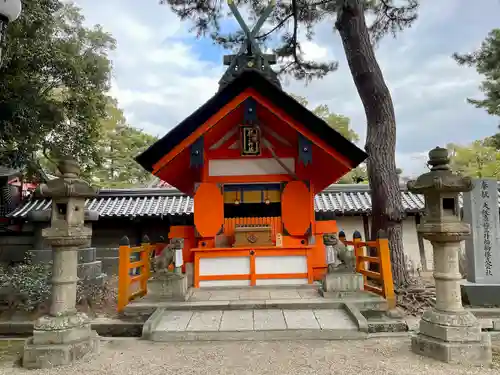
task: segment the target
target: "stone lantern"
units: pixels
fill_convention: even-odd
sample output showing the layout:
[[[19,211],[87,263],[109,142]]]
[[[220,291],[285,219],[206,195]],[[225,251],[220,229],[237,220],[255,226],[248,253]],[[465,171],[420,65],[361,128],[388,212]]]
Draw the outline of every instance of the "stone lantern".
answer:
[[[473,184],[470,178],[457,176],[450,170],[448,150],[437,147],[429,152],[430,171],[418,177],[416,181],[409,181],[407,185],[410,192],[425,195],[425,215],[423,221],[416,230],[433,245],[434,275],[436,290],[436,303],[434,308],[425,311],[420,322],[420,332],[412,338],[412,350],[416,353],[450,363],[467,363],[481,365],[491,363],[491,340],[488,333],[482,333],[480,325],[475,316],[464,308],[462,304],[460,283],[462,278],[459,269],[459,258],[460,244],[470,233],[470,225],[461,221],[458,203],[459,192],[471,191]]]
[[[98,350],[99,339],[96,333],[91,330],[90,321],[86,314],[77,312],[76,308],[78,252],[79,248],[88,243],[93,231],[84,225],[85,215],[85,200],[98,194],[87,182],[79,179],[80,169],[77,163],[68,157],[60,161],[58,166],[61,176],[41,186],[39,192],[41,196],[52,198],[51,226],[42,231],[42,235],[51,246],[53,254],[52,277],[52,289],[49,315],[41,317],[35,322],[33,337],[28,340],[25,345],[23,359],[23,366],[30,368],[41,368],[69,364],[87,354]]]

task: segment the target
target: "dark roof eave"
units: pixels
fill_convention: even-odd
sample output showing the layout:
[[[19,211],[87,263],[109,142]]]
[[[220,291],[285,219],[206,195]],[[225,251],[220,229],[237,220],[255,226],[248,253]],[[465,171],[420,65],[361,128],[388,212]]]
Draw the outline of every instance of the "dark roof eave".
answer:
[[[365,161],[368,156],[365,152],[344,137],[325,122],[299,103],[292,97],[281,90],[256,71],[245,71],[232,82],[221,90],[163,137],[134,159],[149,172],[153,172],[153,167],[164,155],[168,153],[183,140],[190,135],[233,98],[248,88],[252,87],[271,102],[287,111],[292,117],[302,124],[306,124],[312,132],[322,139],[327,141],[329,145],[342,155],[351,160],[353,168]]]

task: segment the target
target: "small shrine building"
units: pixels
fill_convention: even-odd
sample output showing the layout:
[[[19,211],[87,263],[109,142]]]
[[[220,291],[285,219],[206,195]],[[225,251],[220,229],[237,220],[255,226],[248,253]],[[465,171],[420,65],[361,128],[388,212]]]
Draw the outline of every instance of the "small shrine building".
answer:
[[[321,279],[326,270],[326,258],[322,234],[338,232],[335,221],[315,221],[314,196],[366,160],[367,154],[282,90],[276,74],[269,66],[275,61],[273,56],[262,54],[248,32],[247,43],[237,55],[225,56],[224,63],[230,66],[221,80],[219,91],[209,100],[157,142],[136,158],[139,164],[154,175],[188,195],[193,196],[195,209],[193,226],[172,226],[169,234],[169,238],[184,238],[183,258],[186,270],[193,270],[193,287],[304,284]]]

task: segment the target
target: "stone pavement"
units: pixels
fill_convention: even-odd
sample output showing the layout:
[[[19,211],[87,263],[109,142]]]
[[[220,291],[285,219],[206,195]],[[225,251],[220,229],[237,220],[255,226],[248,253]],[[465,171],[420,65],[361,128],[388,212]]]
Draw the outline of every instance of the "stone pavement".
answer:
[[[142,336],[153,341],[218,340],[247,340],[308,338],[309,339],[327,339],[366,338],[366,332],[360,332],[357,322],[343,309],[302,309],[298,310],[286,309],[220,310],[192,311],[186,310],[168,311],[159,308],[146,324]]]
[[[188,301],[196,302],[199,301],[224,301],[247,300],[252,300],[293,299],[297,300],[304,299],[323,299],[319,294],[317,286],[305,286],[303,287],[291,287],[269,288],[256,288],[226,289],[195,289]]]
[[[165,311],[157,326],[157,330],[170,331],[241,331],[264,330],[305,329],[348,329],[357,330],[357,326],[342,309],[298,310],[288,310],[270,309],[268,310],[238,310],[216,311]]]

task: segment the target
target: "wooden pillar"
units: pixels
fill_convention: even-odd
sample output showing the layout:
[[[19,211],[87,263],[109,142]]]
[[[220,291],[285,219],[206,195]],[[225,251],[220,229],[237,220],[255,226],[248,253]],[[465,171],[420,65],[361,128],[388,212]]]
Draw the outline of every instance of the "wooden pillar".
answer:
[[[370,233],[369,220],[367,215],[362,215],[363,224],[364,234],[365,241],[367,241],[371,240]]]
[[[363,225],[364,234],[365,238],[365,241],[369,241],[373,239],[371,237],[370,234],[370,226],[369,219],[368,215],[362,215]],[[368,254],[371,256],[379,256],[377,247],[372,247],[367,249]],[[378,264],[376,263],[369,263],[369,270],[375,272],[380,272],[380,268]]]
[[[422,235],[417,231],[417,240],[419,249],[420,259],[422,267],[422,271],[427,272],[428,270],[427,261],[425,251],[425,247]],[[415,222],[416,228],[417,228],[421,221],[421,219],[420,214],[416,214],[415,217]]]

